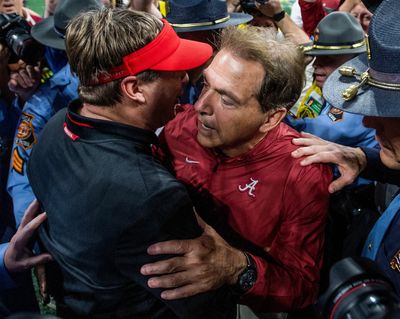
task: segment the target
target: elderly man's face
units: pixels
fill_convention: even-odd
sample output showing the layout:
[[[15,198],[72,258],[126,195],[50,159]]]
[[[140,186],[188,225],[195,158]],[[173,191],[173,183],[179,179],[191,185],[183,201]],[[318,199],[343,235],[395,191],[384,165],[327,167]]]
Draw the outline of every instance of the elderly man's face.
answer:
[[[222,50],[215,57],[211,64],[204,72],[204,88],[195,106],[198,116],[198,129],[197,140],[203,146],[209,148],[217,148],[222,151],[228,156],[235,156],[244,153],[253,147],[265,134],[259,131],[268,114],[263,112],[257,98],[265,72],[260,63],[246,60],[236,57],[226,50]]]
[[[16,13],[22,16],[22,14],[23,0],[0,0],[0,12],[9,14],[10,13]]]
[[[352,54],[347,54],[345,55],[328,55],[316,56],[315,60],[313,64],[314,70],[314,74],[316,85],[320,88],[322,88],[324,83],[329,75],[334,71],[340,66],[355,56]]]
[[[376,131],[376,138],[380,145],[381,149],[380,156],[384,164],[388,167],[394,169],[400,169],[400,118],[392,118],[374,117],[370,117],[366,116],[363,120],[364,125],[367,127],[374,128]]]

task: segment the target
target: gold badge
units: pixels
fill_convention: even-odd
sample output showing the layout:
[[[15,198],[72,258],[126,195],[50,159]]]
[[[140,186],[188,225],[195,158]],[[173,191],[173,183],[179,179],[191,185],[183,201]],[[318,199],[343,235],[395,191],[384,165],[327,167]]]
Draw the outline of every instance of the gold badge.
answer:
[[[21,146],[24,150],[28,150],[29,149],[36,143],[36,139],[32,122],[34,116],[26,113],[22,113],[20,123],[17,132],[15,140],[15,143],[19,146]]]
[[[396,270],[394,271],[400,272],[400,250],[398,250],[391,260],[390,265],[391,269]]]

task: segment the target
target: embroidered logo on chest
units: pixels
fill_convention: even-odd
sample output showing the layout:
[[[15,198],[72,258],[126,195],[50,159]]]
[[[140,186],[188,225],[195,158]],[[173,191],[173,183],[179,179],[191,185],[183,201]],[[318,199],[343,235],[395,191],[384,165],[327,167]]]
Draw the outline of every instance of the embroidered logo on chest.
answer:
[[[400,272],[400,250],[398,250],[391,260],[390,265],[391,269],[396,270],[394,271]]]
[[[238,188],[240,192],[247,192],[250,197],[256,197],[254,193],[255,189],[256,191],[256,186],[259,181],[255,179],[251,178],[250,177],[250,182],[244,185],[245,186],[239,185]]]

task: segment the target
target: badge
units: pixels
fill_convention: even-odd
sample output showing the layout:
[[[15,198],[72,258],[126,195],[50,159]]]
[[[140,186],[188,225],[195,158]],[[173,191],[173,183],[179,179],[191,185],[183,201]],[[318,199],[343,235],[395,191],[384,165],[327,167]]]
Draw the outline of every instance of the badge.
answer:
[[[319,38],[319,36],[320,32],[318,28],[316,28],[314,34],[313,33],[314,40],[313,38],[314,43],[317,42],[318,42]]]
[[[343,119],[344,112],[341,110],[335,107],[331,107],[331,108],[328,113],[328,116],[333,122],[340,121]]]
[[[37,143],[36,142],[36,139],[32,122],[33,118],[34,118],[33,115],[28,114],[23,112],[21,115],[21,118],[19,126],[17,132],[15,140],[16,145],[20,146],[21,147],[25,150],[32,148],[33,144]]]
[[[400,272],[400,250],[398,250],[391,260],[390,265],[391,269],[395,271]]]

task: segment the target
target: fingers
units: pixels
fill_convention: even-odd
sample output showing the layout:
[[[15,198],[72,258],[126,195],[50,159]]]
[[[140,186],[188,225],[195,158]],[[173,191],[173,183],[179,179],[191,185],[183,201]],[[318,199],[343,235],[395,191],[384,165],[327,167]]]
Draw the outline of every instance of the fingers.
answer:
[[[188,284],[191,282],[191,278],[193,277],[190,273],[190,271],[182,271],[184,272],[180,272],[161,276],[157,277],[153,277],[148,280],[148,286],[151,288],[175,288],[183,286]]]
[[[350,173],[352,172],[344,171],[339,169],[341,174],[342,175],[335,180],[329,185],[328,190],[331,193],[333,193],[338,191],[344,188],[344,187],[353,183],[357,176],[357,175]]]
[[[156,275],[168,273],[173,273],[178,271],[182,271],[184,268],[184,258],[182,257],[175,257],[165,260],[159,261],[154,263],[143,265],[140,270],[141,274],[146,275]]]
[[[18,86],[24,89],[30,88],[33,85],[31,80],[26,70],[27,69],[22,69],[17,72],[15,72],[11,73],[10,77],[10,81],[15,87],[19,87]]]
[[[27,224],[31,221],[32,221],[39,211],[39,203],[36,199],[32,201],[26,210],[22,219],[20,226],[20,228],[24,227]]]
[[[172,240],[170,241],[160,242],[152,245],[148,247],[147,251],[149,255],[170,254],[185,254],[191,251],[192,250],[193,240]]]
[[[43,304],[48,304],[50,301],[50,297],[47,288],[47,284],[45,268],[43,265],[38,265],[36,268],[36,274],[39,284],[40,292],[42,299]]]
[[[24,269],[29,269],[36,266],[44,264],[52,260],[52,259],[51,255],[47,253],[42,253],[44,254],[37,255],[30,257],[25,258],[23,262],[24,264]]]
[[[302,137],[298,138],[294,138],[293,137],[292,142],[294,145],[305,146],[322,145],[326,145],[331,143],[316,137],[311,134],[305,133],[302,132]]]
[[[309,158],[313,157],[312,160],[314,162],[320,158],[325,161],[327,157],[331,157],[333,156],[328,156],[331,154],[332,150],[330,146],[328,145],[314,145],[312,146],[307,146],[301,147],[291,153],[292,157],[296,158],[305,157],[307,157],[302,161],[306,160],[310,160],[310,161],[309,165],[311,163],[311,159]]]
[[[171,300],[190,297],[191,296],[204,292],[208,291],[208,289],[207,288],[203,288],[202,285],[186,285],[181,287],[164,291],[161,294],[161,298],[165,300]]]
[[[42,213],[29,222],[28,224],[23,227],[20,226],[18,232],[14,235],[13,239],[15,243],[15,247],[18,249],[23,249],[21,248],[27,246],[30,240],[31,240],[39,226],[45,221],[47,217],[46,213]]]
[[[209,283],[209,281],[193,280],[196,276],[195,271],[185,271],[163,276],[150,278],[148,281],[148,286],[151,288],[160,288],[169,289],[161,292],[161,298],[167,300],[171,300],[189,297],[203,292],[209,291],[213,287]]]

